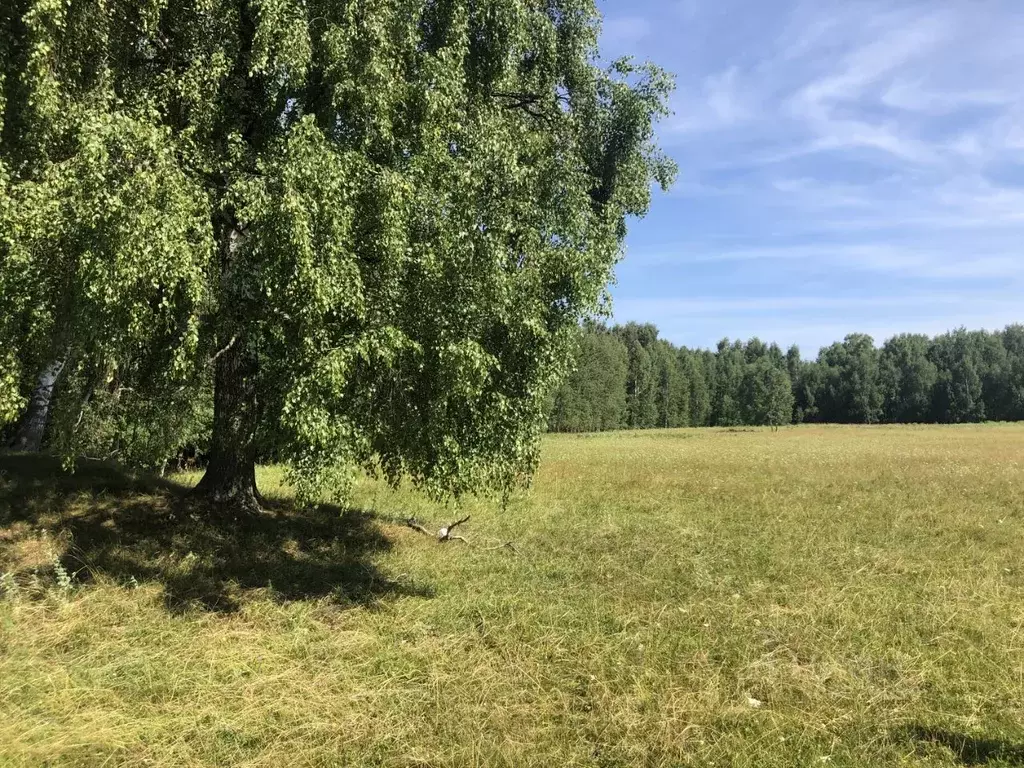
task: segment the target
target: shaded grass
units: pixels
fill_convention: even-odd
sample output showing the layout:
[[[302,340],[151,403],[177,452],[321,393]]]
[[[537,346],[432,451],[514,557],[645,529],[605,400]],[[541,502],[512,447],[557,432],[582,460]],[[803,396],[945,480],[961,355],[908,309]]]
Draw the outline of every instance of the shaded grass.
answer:
[[[366,481],[357,487],[356,512],[327,508],[308,516],[290,509],[279,470],[263,469],[260,486],[280,502],[275,514],[244,529],[192,507],[181,485],[128,478],[108,468],[85,467],[69,481],[22,457],[6,457],[0,504],[0,570],[16,573],[19,593],[0,601],[0,765],[116,765],[572,765],[577,766],[1020,765],[1024,735],[1024,576],[1019,555],[1024,513],[1024,426],[805,428],[769,431],[682,430],[548,438],[535,490],[503,510],[481,500],[464,505],[472,546],[443,545],[387,521],[413,514],[440,525],[452,511]],[[49,585],[54,556],[80,575],[70,593]],[[489,546],[514,539],[519,552]]]
[[[220,612],[238,611],[243,597],[254,591],[279,602],[327,597],[340,604],[370,604],[391,594],[428,594],[384,576],[371,559],[392,545],[367,513],[328,506],[301,512],[284,503],[276,503],[267,515],[239,519],[221,509],[205,507],[186,495],[188,487],[161,478],[131,476],[110,465],[83,461],[72,475],[64,473],[55,461],[33,455],[0,457],[0,523],[7,531],[0,543],[0,557],[6,548],[15,582],[21,582],[47,564],[39,551],[45,547],[52,556],[59,553],[60,567],[86,581],[96,578],[119,583],[157,582],[162,585],[165,605],[175,613],[197,607]],[[46,538],[33,535],[33,531],[47,531]]]

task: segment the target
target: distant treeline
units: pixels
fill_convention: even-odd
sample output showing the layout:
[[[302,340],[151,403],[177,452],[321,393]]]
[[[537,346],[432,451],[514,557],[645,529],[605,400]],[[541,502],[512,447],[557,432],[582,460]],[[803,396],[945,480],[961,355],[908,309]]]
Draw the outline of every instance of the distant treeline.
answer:
[[[581,338],[576,368],[550,402],[549,428],[553,431],[574,432],[616,429],[697,426],[775,425],[806,422],[855,423],[975,422],[985,420],[1024,421],[1024,325],[1012,325],[999,332],[956,330],[933,338],[915,334],[896,335],[878,348],[867,334],[852,334],[822,350],[816,360],[802,360],[797,346],[785,350],[754,338],[746,342],[723,339],[714,351],[677,347],[661,338],[655,325],[631,323],[610,328],[590,324]]]

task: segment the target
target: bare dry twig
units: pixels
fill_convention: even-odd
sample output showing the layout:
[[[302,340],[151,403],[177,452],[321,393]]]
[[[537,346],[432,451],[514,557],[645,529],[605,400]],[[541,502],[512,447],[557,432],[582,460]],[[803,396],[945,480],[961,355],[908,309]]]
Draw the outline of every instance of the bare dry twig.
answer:
[[[429,536],[433,537],[435,535],[415,520],[415,518],[407,518],[406,523],[407,527]]]
[[[447,526],[441,528],[438,532],[438,537],[439,541],[444,541],[456,539],[469,543],[466,539],[460,536],[455,535],[452,533],[456,527],[466,522],[470,519],[469,515],[452,523]]]
[[[408,527],[421,533],[428,536],[435,537],[439,543],[452,540],[457,540],[469,543],[468,539],[453,533],[454,529],[458,526],[468,521],[471,516],[467,516],[443,527],[435,534],[429,530],[413,518],[408,518],[405,522]]]
[[[457,540],[470,545],[470,540],[453,532],[456,527],[465,523],[471,518],[467,515],[466,517],[459,519],[440,529],[435,533],[431,531],[413,517],[404,520],[406,526],[423,534],[435,538],[440,543]],[[518,555],[523,553],[513,541],[506,541],[493,546],[485,547],[480,551],[493,551],[507,549]]]

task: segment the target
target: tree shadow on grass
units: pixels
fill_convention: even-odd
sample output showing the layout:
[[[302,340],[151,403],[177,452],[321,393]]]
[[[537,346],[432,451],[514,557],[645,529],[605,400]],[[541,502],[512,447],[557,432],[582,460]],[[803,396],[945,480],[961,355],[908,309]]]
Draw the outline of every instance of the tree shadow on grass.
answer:
[[[65,473],[53,458],[32,455],[0,455],[0,571],[30,567],[33,559],[21,557],[45,534],[66,570],[84,581],[102,576],[123,583],[154,581],[163,585],[166,607],[175,613],[199,608],[219,612],[236,612],[246,600],[258,595],[282,601],[323,599],[340,606],[379,605],[385,599],[403,596],[431,596],[431,590],[388,578],[374,563],[374,558],[390,549],[392,544],[370,514],[329,506],[303,511],[282,502],[263,515],[234,517],[186,495],[189,489],[166,479],[129,473],[109,464],[81,461],[73,474]]]
[[[942,729],[925,727],[920,725],[912,725],[900,729],[893,734],[897,740],[908,740],[920,745],[927,744],[940,744],[949,749],[957,763],[966,766],[1024,766],[1024,745],[994,738],[981,738]]]

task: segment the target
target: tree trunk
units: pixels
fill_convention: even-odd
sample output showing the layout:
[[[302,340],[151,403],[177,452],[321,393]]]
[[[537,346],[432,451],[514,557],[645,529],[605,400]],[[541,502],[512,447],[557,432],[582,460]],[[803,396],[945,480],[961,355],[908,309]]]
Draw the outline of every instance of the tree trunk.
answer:
[[[258,512],[260,508],[255,479],[257,408],[256,377],[258,371],[256,357],[245,339],[236,336],[221,351],[216,361],[213,429],[210,459],[206,472],[194,491],[216,502],[229,504],[251,512]]]
[[[43,439],[48,420],[53,391],[67,358],[59,358],[52,361],[41,371],[29,402],[28,408],[21,421],[11,446],[14,450],[32,452],[41,452]]]
[[[214,413],[210,460],[206,472],[194,491],[198,495],[251,512],[260,512],[260,500],[255,481],[256,440],[255,435],[258,422],[257,382],[258,362],[252,343],[242,329],[246,322],[229,305],[221,327],[235,328],[237,332],[226,341],[229,332],[222,332],[221,341],[224,345],[215,356]],[[222,282],[229,286],[237,268],[237,257],[245,238],[232,214],[222,219],[221,236]]]

